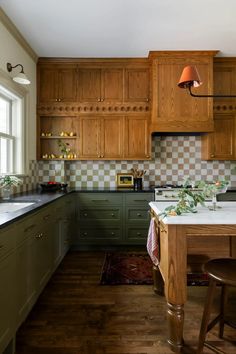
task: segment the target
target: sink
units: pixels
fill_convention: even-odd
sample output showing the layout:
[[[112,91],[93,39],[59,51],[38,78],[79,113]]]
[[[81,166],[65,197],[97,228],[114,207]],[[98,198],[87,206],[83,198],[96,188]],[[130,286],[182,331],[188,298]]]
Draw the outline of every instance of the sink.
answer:
[[[0,205],[0,214],[3,213],[9,213],[23,209],[34,204],[34,202],[1,202]]]

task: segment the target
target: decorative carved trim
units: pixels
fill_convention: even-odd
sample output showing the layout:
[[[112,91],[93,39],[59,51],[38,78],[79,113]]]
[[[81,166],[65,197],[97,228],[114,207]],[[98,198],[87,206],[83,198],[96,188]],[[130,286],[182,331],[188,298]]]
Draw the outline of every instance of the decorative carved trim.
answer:
[[[10,33],[21,46],[34,61],[37,62],[38,56],[25,39],[17,28],[7,15],[5,13],[2,8],[1,6],[0,8],[0,20],[2,23]]]
[[[214,104],[213,109],[214,112],[217,113],[231,113],[236,112],[236,104],[231,102],[232,103],[220,103]]]
[[[38,114],[45,115],[63,115],[68,114],[72,115],[85,114],[110,114],[131,113],[146,113],[150,111],[150,107],[148,103],[132,104],[108,105],[101,105],[90,103],[92,104],[76,104],[71,105],[55,104],[51,104],[39,105],[37,110]]]

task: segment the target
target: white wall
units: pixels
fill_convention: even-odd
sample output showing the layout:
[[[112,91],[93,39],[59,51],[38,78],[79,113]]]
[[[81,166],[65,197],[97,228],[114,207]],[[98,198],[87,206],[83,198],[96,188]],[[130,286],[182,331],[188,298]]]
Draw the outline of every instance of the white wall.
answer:
[[[0,54],[0,69],[7,73],[10,78],[12,73],[8,73],[6,66],[7,62],[10,62],[13,66],[19,63],[23,65],[25,73],[30,80],[31,84],[23,87],[28,91],[28,108],[29,106],[28,119],[26,129],[26,146],[27,154],[26,169],[28,170],[30,160],[35,160],[36,156],[36,64],[34,61],[20,45],[4,26],[0,21],[0,41],[1,45]]]

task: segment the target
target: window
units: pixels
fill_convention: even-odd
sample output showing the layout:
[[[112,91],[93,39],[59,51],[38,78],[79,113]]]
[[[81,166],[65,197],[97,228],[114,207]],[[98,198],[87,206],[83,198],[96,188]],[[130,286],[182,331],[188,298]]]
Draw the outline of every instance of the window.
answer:
[[[23,129],[24,125],[23,118],[24,98],[12,91],[8,89],[0,84],[0,175],[5,174],[20,174],[24,173],[24,138]]]

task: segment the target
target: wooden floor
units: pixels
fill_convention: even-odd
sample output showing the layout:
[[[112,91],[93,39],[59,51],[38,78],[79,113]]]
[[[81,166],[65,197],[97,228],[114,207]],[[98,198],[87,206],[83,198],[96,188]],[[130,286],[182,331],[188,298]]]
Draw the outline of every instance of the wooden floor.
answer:
[[[164,298],[153,293],[152,286],[145,285],[139,286],[135,285],[111,286],[99,285],[100,276],[105,254],[101,252],[71,252],[66,256],[56,272],[53,276],[25,322],[18,331],[16,342],[16,354],[134,354],[172,354],[166,342],[167,327],[165,316],[166,307]],[[189,297],[185,314],[185,327],[184,331],[186,344],[183,353],[195,353],[206,287],[188,287]],[[227,354],[236,353],[236,331],[226,327],[225,334],[232,339],[230,343],[217,339],[217,328],[212,330],[208,337],[210,341],[214,343]],[[231,307],[236,314],[236,301]],[[205,349],[204,353],[213,353],[209,349]]]

